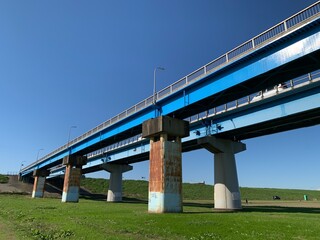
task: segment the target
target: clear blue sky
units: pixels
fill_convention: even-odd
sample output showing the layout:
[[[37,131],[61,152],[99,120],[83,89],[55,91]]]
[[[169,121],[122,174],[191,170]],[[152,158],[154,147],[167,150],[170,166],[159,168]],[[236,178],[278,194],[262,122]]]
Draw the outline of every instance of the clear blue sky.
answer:
[[[71,138],[76,137],[133,105],[151,95],[153,88],[153,71],[155,66],[162,66],[167,69],[158,73],[157,90],[166,86],[304,8],[316,1],[312,0],[271,0],[267,1],[251,0],[226,0],[222,1],[208,0],[148,0],[124,1],[114,0],[70,1],[1,0],[0,5],[0,104],[1,108],[0,141],[0,173],[18,172],[22,162],[25,166],[35,161],[39,149],[45,149],[39,152],[40,157],[67,143],[69,129],[73,124],[78,127],[71,130]],[[238,177],[241,186],[313,189],[320,189],[320,160],[317,146],[319,141],[320,125],[279,134],[247,140],[247,151],[237,155]],[[188,182],[205,182],[213,184],[213,156],[204,150],[200,150],[191,153],[183,154],[183,181]],[[125,179],[135,179],[148,178],[148,161],[134,165],[134,170],[124,175]],[[108,177],[107,172],[100,172],[94,176]]]

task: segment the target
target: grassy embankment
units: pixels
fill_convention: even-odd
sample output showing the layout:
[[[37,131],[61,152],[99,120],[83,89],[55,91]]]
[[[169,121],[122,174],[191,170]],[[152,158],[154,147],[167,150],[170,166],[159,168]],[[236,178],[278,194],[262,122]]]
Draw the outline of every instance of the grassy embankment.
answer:
[[[4,175],[0,174],[0,184],[8,183],[9,179],[9,177]]]
[[[242,199],[255,200],[271,200],[274,195],[280,196],[282,200],[304,200],[304,194],[308,196],[309,200],[320,200],[320,191],[310,190],[277,189],[267,188],[240,188],[241,194]],[[213,185],[183,183],[183,198],[186,200],[213,200]],[[135,198],[143,200],[147,200],[148,196],[148,182],[139,180],[140,181],[127,180],[123,180],[123,193],[124,197],[131,198]],[[108,180],[102,179],[96,179],[89,178],[81,180],[81,185],[93,193],[102,194],[106,194],[109,184]]]

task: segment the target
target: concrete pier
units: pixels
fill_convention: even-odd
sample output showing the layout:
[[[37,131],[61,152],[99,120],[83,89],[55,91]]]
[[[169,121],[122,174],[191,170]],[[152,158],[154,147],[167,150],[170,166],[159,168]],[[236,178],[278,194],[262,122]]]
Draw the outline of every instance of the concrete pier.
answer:
[[[63,164],[66,165],[66,166],[63,191],[62,196],[62,202],[78,202],[79,200],[79,195],[80,181],[82,173],[82,166],[86,164],[87,162],[87,157],[83,156],[75,156],[69,155],[63,158]]]
[[[242,208],[241,201],[235,158],[235,154],[240,152],[246,150],[246,145],[242,143],[229,140],[222,139],[218,139],[214,137],[206,137],[204,138],[198,139],[198,144],[202,146],[214,154],[214,205],[215,209],[228,210],[236,210]]]
[[[122,200],[122,177],[123,173],[132,170],[133,168],[132,166],[123,164],[113,164],[107,163],[102,165],[102,168],[110,173],[109,187],[107,197],[107,202],[121,202]]]
[[[43,198],[44,194],[44,190],[46,178],[50,173],[48,170],[44,169],[36,169],[38,170],[34,170],[33,174],[34,180],[34,182],[32,194],[32,198]]]
[[[149,195],[148,212],[153,213],[178,212],[182,212],[182,166],[181,162],[182,158],[181,149],[181,138],[189,135],[189,129],[188,122],[164,116],[163,116],[143,122],[142,128],[142,137],[150,138],[150,160],[149,183]]]

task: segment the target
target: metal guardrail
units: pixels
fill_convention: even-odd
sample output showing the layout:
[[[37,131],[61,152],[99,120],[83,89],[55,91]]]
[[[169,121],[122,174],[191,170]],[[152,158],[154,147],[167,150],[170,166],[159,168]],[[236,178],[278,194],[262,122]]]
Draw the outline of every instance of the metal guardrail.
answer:
[[[299,88],[312,83],[320,81],[320,69],[315,71],[298,77],[293,79],[286,82],[281,83],[281,89],[279,89],[279,85],[274,86],[274,88],[270,90],[262,90],[258,92],[252,94],[228,103],[218,106],[185,119],[183,120],[189,121],[190,124],[201,121],[214,116],[236,109],[243,107],[249,104],[258,102],[267,98],[287,92],[291,90]],[[116,143],[110,145],[90,153],[86,155],[89,159],[97,157],[103,157],[108,163],[108,153],[130,145],[139,142],[146,140],[142,137],[142,133]],[[49,170],[52,172],[58,171],[65,168],[65,166],[61,164],[54,167]],[[206,134],[212,134],[213,132],[206,131]],[[211,130],[216,131],[212,127]]]
[[[277,84],[273,89],[268,91],[262,90],[231,102],[218,106],[185,119],[183,119],[190,122],[188,123],[194,123],[232,110],[240,108],[246,105],[260,101],[289,91],[295,89],[299,88],[311,83],[315,82],[320,81],[320,69],[315,71],[298,77],[293,79],[286,82],[281,83],[281,90]],[[88,159],[100,156],[108,157],[108,152],[110,152],[140,141],[145,140],[142,136],[142,134],[137,135],[113,144],[103,148],[87,154]]]
[[[287,92],[291,90],[299,88],[311,83],[320,81],[320,69],[311,73],[306,74],[288,81],[281,83],[282,86],[277,85],[271,90],[267,91],[263,90],[244,97],[213,108],[187,118],[186,121],[189,121],[189,123],[193,123],[211,117],[239,108],[252,103],[255,103],[264,99]]]
[[[320,16],[320,1],[317,2],[285,20],[235,48],[198,69],[156,93],[156,100],[160,100],[164,98],[209,74],[238,59],[248,53],[266,45],[277,38],[287,34],[295,30],[304,24]],[[38,163],[52,156],[85,139],[123,119],[153,104],[153,95],[149,97],[101,124],[69,142],[69,143],[62,146],[38,160]],[[22,169],[22,171],[32,166],[32,164]]]

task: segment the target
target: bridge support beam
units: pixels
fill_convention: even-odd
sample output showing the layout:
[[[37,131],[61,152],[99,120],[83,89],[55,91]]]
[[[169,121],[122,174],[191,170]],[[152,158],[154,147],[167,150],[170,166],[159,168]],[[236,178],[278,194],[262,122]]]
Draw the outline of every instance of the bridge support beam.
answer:
[[[51,173],[47,170],[43,169],[36,169],[38,170],[34,170],[33,174],[34,180],[34,184],[32,194],[32,198],[43,198],[44,194],[44,192],[46,177]]]
[[[202,146],[214,154],[214,176],[215,180],[214,191],[214,205],[215,209],[230,210],[242,209],[241,200],[235,158],[235,154],[240,152],[246,150],[246,145],[242,143],[229,140],[222,139],[218,139],[214,137],[207,137],[198,139],[198,144]]]
[[[124,165],[116,164],[111,164],[107,163],[102,165],[102,168],[110,173],[109,187],[107,197],[107,202],[121,202],[122,200],[122,174],[125,172],[132,170],[133,168],[132,166],[123,164]]]
[[[80,181],[82,173],[82,166],[86,164],[87,162],[87,157],[83,156],[75,156],[69,155],[63,158],[63,164],[66,165],[66,166],[63,191],[62,198],[62,202],[78,202],[79,200],[79,195]]]
[[[161,116],[157,118],[145,121],[142,126],[142,137],[150,138],[150,160],[149,183],[149,195],[148,212],[153,213],[178,212],[182,212],[182,166],[181,162],[182,158],[181,149],[181,138],[189,135],[189,129],[188,122],[164,116]]]

